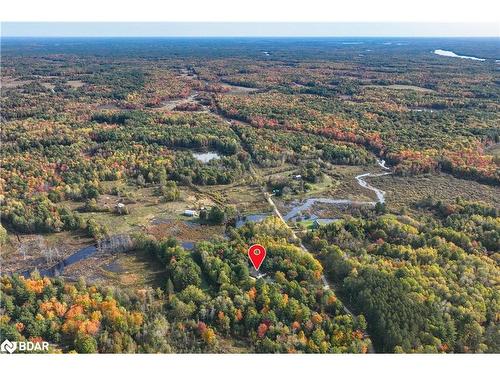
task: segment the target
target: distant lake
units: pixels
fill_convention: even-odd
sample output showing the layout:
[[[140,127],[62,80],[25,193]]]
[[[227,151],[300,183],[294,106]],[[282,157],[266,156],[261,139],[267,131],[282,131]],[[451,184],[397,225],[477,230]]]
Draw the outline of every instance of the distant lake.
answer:
[[[210,161],[214,159],[220,159],[220,158],[219,154],[215,152],[211,152],[197,153],[193,152],[192,154],[194,158],[204,163],[208,163]]]
[[[433,53],[441,56],[452,57],[464,59],[468,59],[478,61],[485,61],[485,59],[480,58],[471,56],[459,55],[451,51],[450,51],[438,49],[436,50],[434,50]]]

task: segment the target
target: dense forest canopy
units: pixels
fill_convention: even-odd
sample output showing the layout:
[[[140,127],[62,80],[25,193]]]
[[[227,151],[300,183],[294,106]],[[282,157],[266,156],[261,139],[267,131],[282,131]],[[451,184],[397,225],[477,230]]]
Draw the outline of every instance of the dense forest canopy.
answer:
[[[499,40],[490,38],[262,38],[175,38],[2,38],[0,189],[0,244],[7,266],[1,278],[0,336],[14,340],[51,341],[51,351],[102,352],[284,352],[330,353],[401,352],[499,352],[500,173]],[[80,249],[96,248],[96,253],[54,276],[30,271],[53,269],[65,259],[77,256]],[[257,242],[267,247],[268,255],[258,274],[251,269],[245,252],[248,246]],[[288,221],[283,215],[316,198],[322,199]],[[481,59],[475,60],[437,55],[437,48]]]
[[[340,283],[342,291],[357,309],[364,314],[380,346],[388,351],[497,352],[500,337],[498,329],[498,316],[500,296],[497,284],[500,276],[498,265],[500,244],[500,222],[497,209],[464,201],[448,204],[430,199],[418,203],[415,217],[403,215],[384,214],[374,215],[370,213],[357,217],[348,217],[307,234],[307,240],[324,261],[327,272]]]
[[[263,352],[360,353],[367,351],[369,340],[364,338],[363,331],[366,327],[363,316],[355,319],[344,312],[342,305],[333,292],[324,290],[321,283],[322,267],[318,261],[292,244],[287,243],[288,229],[276,219],[269,219],[264,223],[233,232],[229,242],[202,242],[191,252],[185,251],[173,238],[161,241],[143,237],[136,239],[135,249],[148,252],[167,269],[167,280],[164,288],[156,290],[142,290],[130,296],[112,288],[99,289],[86,286],[83,280],[73,287],[58,279],[52,281],[35,274],[30,278],[4,276],[1,281],[3,314],[0,323],[0,334],[11,340],[26,338],[47,340],[57,345],[55,350],[87,352],[219,352],[224,350],[223,341],[229,338],[243,340],[247,351]],[[268,252],[264,270],[269,277],[256,279],[249,274],[245,246],[252,241],[258,241],[267,247]],[[277,232],[286,237],[276,237]]]

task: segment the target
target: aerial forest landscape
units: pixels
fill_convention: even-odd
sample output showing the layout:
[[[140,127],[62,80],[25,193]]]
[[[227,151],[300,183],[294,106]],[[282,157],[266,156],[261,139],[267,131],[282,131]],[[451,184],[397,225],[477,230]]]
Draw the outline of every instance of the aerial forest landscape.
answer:
[[[1,38],[0,257],[0,340],[50,342],[49,353],[492,353],[500,353],[500,38],[14,38]],[[268,253],[258,271],[249,261],[247,250],[253,243],[263,245]]]

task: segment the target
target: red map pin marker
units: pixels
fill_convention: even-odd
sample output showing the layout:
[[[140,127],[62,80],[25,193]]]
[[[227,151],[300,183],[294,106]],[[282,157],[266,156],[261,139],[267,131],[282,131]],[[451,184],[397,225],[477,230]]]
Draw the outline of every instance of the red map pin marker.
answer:
[[[248,250],[248,255],[255,269],[258,271],[263,261],[266,256],[266,251],[264,247],[258,244],[256,244],[251,246]]]

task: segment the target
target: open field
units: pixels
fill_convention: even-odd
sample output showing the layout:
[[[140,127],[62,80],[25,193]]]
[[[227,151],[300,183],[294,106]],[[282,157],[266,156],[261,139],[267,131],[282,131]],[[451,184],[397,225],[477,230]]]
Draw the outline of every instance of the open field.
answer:
[[[68,85],[73,88],[77,89],[84,86],[85,84],[86,83],[80,80],[69,80],[65,83]]]
[[[104,194],[99,197],[97,201],[97,208],[105,210],[104,212],[82,212],[81,215],[86,219],[91,218],[95,219],[98,223],[107,227],[110,234],[132,233],[140,231],[156,222],[168,220],[188,220],[183,214],[184,210],[191,209],[199,209],[205,206],[209,207],[215,203],[207,196],[205,196],[187,187],[180,188],[180,196],[179,200],[172,202],[162,202],[160,198],[155,192],[157,186],[141,188],[125,185],[123,191],[123,197],[119,197],[115,195]],[[113,211],[117,203],[123,201],[130,212],[126,215],[119,215]],[[60,205],[67,205],[73,209],[77,209],[83,205],[79,202],[64,202]],[[115,184],[111,183],[105,185],[107,189],[111,189]]]
[[[363,87],[368,88],[383,88],[397,90],[411,90],[421,92],[430,93],[435,92],[434,90],[417,86],[411,85],[392,84],[394,85],[366,85]]]
[[[401,177],[391,175],[380,177],[376,177],[369,179],[372,183],[386,192],[387,203],[390,208],[399,209],[407,207],[420,200],[430,196],[437,200],[442,200],[446,202],[452,202],[457,198],[461,198],[473,201],[480,201],[500,209],[500,187],[486,186],[473,181],[469,181],[455,178],[449,175],[442,174],[440,175]]]

